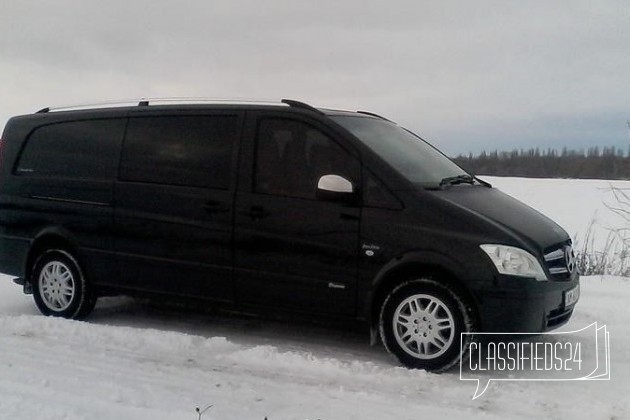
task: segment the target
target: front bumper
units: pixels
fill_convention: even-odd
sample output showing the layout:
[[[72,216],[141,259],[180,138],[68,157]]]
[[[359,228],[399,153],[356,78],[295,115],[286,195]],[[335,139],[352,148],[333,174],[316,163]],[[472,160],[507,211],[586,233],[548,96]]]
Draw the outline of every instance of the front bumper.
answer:
[[[565,307],[564,294],[579,285],[579,275],[576,271],[567,281],[539,281],[508,276],[499,276],[496,288],[477,291],[477,295],[480,302],[481,332],[512,333],[533,333],[544,332],[558,327],[569,321],[575,307],[575,303]]]

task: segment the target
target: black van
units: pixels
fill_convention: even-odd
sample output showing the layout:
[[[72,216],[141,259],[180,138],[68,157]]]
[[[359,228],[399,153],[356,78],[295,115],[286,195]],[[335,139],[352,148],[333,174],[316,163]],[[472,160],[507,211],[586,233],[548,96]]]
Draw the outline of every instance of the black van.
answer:
[[[162,104],[146,101],[127,106],[63,110],[44,109],[32,115],[11,118],[0,143],[0,271],[15,277],[45,315],[78,318],[86,316],[94,307],[97,298],[102,295],[147,293],[207,299],[247,311],[272,310],[359,321],[369,326],[373,343],[379,334],[386,348],[408,367],[438,371],[447,369],[459,361],[461,332],[542,332],[568,322],[579,295],[579,279],[569,236],[553,221],[469,174],[413,133],[376,114],[314,108],[301,102],[286,100],[275,104],[233,103]]]

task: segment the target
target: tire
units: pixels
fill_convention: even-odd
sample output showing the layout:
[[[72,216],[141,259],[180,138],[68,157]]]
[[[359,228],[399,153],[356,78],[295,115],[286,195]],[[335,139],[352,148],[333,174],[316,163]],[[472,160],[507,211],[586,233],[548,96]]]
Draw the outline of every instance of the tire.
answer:
[[[406,367],[436,372],[443,372],[454,366],[460,359],[461,332],[474,332],[475,328],[474,316],[471,309],[454,290],[430,278],[420,278],[405,282],[394,288],[384,300],[380,315],[380,330],[381,338],[387,350],[392,354]],[[467,349],[473,337],[467,334],[462,348]]]
[[[35,262],[31,271],[31,281],[35,303],[43,315],[61,317],[71,319],[81,319],[88,315],[93,309],[96,303],[96,297],[92,288],[78,262],[68,251],[56,249],[46,251],[39,255]]]

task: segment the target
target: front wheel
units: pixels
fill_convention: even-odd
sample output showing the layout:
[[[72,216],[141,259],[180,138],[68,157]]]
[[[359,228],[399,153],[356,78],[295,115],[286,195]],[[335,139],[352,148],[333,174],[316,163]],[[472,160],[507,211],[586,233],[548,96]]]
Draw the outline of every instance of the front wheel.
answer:
[[[34,300],[41,313],[45,315],[75,319],[84,318],[94,307],[96,300],[93,291],[77,261],[70,253],[62,250],[49,250],[44,252],[36,259],[31,272],[31,278]]]
[[[388,351],[407,367],[439,372],[447,370],[460,360],[461,332],[474,332],[474,324],[471,309],[452,289],[427,277],[405,282],[394,289],[386,298],[381,309],[380,322],[380,331],[382,340]],[[471,335],[465,335],[464,349],[470,344]]]

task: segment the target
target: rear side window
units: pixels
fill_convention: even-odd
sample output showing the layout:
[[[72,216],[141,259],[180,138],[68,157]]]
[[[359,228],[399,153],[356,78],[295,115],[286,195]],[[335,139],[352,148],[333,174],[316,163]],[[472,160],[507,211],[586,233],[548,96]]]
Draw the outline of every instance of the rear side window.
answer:
[[[125,124],[125,119],[108,119],[106,120],[94,120],[78,121],[54,124],[41,127],[35,130],[28,139],[19,160],[16,170],[19,175],[28,175],[96,180],[111,179],[115,176],[117,162]]]
[[[223,116],[176,116],[142,117],[130,119],[124,144],[121,165],[121,180],[129,181],[226,189],[229,187],[233,146],[236,139],[238,124],[237,116]]]

